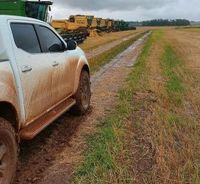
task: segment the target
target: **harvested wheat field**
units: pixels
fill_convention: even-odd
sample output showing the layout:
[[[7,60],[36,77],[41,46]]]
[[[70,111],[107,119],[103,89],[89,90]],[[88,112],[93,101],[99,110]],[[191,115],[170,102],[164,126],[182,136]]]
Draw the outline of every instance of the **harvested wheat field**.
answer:
[[[105,1],[79,0],[66,1],[62,0],[14,0],[6,1],[2,0],[0,4],[0,110],[0,184],[200,184],[200,0],[125,0],[109,0]]]
[[[135,66],[127,79],[126,86],[119,92],[119,96],[116,108],[109,113],[100,123],[98,132],[90,136],[88,140],[88,147],[85,156],[85,160],[76,170],[72,179],[73,183],[153,183],[162,183],[166,184],[173,183],[200,183],[200,59],[200,34],[199,30],[178,30],[174,28],[168,29],[158,29],[152,31],[144,46]]]

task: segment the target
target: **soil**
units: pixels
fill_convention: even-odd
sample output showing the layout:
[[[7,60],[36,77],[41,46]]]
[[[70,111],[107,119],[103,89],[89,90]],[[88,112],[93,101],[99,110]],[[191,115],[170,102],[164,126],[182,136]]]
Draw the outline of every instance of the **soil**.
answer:
[[[65,184],[69,182],[74,170],[83,160],[83,153],[87,146],[85,141],[85,137],[90,134],[95,132],[98,123],[115,105],[118,92],[122,87],[138,56],[145,38],[145,37],[137,41],[125,51],[119,55],[108,64],[103,67],[100,71],[96,73],[91,77],[92,87],[92,97],[90,110],[88,112],[85,116],[77,117],[73,116],[68,113],[64,114],[37,137],[31,141],[21,143],[21,151],[16,176],[15,184],[29,184],[33,183],[42,184]]]

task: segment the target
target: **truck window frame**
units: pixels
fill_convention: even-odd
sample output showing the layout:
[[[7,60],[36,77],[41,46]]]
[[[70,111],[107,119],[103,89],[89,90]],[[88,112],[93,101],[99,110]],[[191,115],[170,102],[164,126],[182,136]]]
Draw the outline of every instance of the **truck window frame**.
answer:
[[[52,54],[55,53],[61,53],[65,52],[65,47],[66,47],[64,43],[59,37],[54,30],[53,30],[47,26],[40,24],[36,24],[35,27],[39,40],[40,44],[41,44],[41,48],[43,53],[48,53]],[[58,39],[61,43],[63,47],[63,50],[58,52],[50,52],[46,46],[45,47],[44,41],[45,43],[44,39],[43,34],[40,27],[43,27],[47,29],[53,33]]]
[[[39,36],[38,36],[36,28],[34,23],[19,22],[12,22],[10,23],[10,27],[12,34],[12,35],[16,48],[23,50],[25,52],[26,52],[30,54],[39,54],[43,53],[43,52],[39,38]],[[40,52],[37,52],[33,53],[23,49],[23,48],[18,47],[15,39],[12,27],[12,25],[17,25],[15,24],[22,25],[31,25],[32,26],[36,36],[38,44],[39,44]]]

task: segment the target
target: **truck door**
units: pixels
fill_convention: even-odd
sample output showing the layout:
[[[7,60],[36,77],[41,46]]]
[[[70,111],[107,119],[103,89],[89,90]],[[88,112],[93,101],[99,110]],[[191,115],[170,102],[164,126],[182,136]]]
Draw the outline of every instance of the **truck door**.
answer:
[[[52,63],[49,60],[45,53],[42,53],[42,51],[37,34],[36,35],[35,25],[27,23],[11,23],[11,28],[13,35],[13,46],[20,76],[22,85],[22,92],[24,97],[24,101],[26,116],[26,122],[30,122],[41,115],[54,104],[54,99],[52,95],[53,73]]]
[[[56,103],[71,95],[73,90],[73,86],[75,70],[76,65],[72,64],[75,62],[75,58],[70,56],[69,52],[65,50],[65,44],[53,30],[46,26],[40,25],[38,25],[37,30],[42,47],[42,48],[52,65],[53,69],[53,75],[54,77],[52,89],[52,94],[54,97],[55,103]]]

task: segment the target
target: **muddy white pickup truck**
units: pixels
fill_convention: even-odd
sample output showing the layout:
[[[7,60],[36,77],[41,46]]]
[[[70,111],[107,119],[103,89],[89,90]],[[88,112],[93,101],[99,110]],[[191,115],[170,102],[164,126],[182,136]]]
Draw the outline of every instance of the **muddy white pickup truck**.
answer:
[[[52,27],[45,23],[34,19],[12,16],[0,16],[0,184],[9,184],[13,182],[16,169],[18,152],[18,143],[23,139],[28,140],[33,138],[63,113],[70,109],[71,112],[81,115],[85,113],[89,107],[91,95],[90,84],[90,77],[89,66],[85,55],[81,49],[77,47],[76,43],[72,41],[65,42],[55,31]]]

